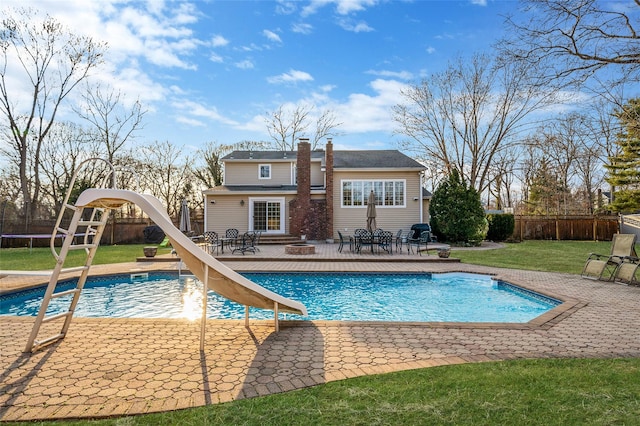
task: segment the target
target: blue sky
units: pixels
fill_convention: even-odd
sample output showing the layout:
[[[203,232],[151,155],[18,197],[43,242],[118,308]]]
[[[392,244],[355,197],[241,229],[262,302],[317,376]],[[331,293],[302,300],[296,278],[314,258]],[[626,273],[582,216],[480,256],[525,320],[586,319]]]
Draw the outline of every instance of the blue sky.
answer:
[[[331,109],[342,124],[334,143],[337,149],[397,149],[390,108],[401,101],[399,90],[429,74],[443,69],[457,55],[489,50],[494,42],[502,36],[504,15],[517,10],[518,2],[482,0],[440,1],[318,0],[308,1],[169,1],[3,0],[3,6],[29,6],[53,16],[75,31],[109,43],[105,66],[95,72],[93,78],[107,83],[123,93],[129,102],[139,98],[147,111],[144,129],[138,133],[137,143],[167,140],[189,152],[210,141],[227,144],[248,140],[269,140],[263,116],[281,105],[314,105],[316,112]]]

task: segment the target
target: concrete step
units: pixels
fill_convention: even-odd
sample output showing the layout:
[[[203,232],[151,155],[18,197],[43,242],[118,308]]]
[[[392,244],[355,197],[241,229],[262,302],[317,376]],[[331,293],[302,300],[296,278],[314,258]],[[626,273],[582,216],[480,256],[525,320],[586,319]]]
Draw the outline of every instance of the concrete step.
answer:
[[[262,234],[260,238],[260,245],[281,245],[301,243],[303,241],[298,237],[290,235],[272,235]]]

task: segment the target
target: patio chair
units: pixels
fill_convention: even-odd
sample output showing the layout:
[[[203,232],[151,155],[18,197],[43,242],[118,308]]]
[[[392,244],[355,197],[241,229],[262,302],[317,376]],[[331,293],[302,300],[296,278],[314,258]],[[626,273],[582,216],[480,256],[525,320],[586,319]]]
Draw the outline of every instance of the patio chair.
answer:
[[[388,231],[384,231],[380,230],[382,232],[377,232],[379,230],[376,230],[376,234],[374,234],[374,241],[378,247],[378,251],[383,250],[392,255],[392,246],[394,237],[392,232]]]
[[[238,251],[242,253],[243,255],[247,252],[251,252],[256,253],[255,242],[256,234],[252,232],[246,232],[242,235],[241,244],[236,246],[232,251],[233,254]]]
[[[614,234],[611,246],[611,253],[607,255],[592,253],[589,256],[584,266],[581,276],[584,278],[612,281],[614,279],[617,270],[626,257],[638,257],[635,250],[636,234]]]
[[[217,232],[213,231],[207,231],[203,233],[204,239],[204,243],[205,251],[212,255],[214,248],[217,256],[221,243],[219,239]]]
[[[259,246],[262,233],[262,231],[253,231],[254,237],[255,235],[254,241],[254,245],[255,251],[260,251]]]
[[[225,238],[227,241],[227,245],[231,247],[235,247],[239,238],[239,231],[234,228],[230,228],[225,230]]]
[[[345,238],[341,232],[342,231],[337,231],[339,236],[339,241],[338,252],[340,252],[341,253],[343,249],[345,241]],[[352,253],[353,249],[353,238],[351,237],[349,237],[349,249]]]
[[[640,274],[638,274],[640,267],[640,261],[637,257],[633,257],[629,256],[624,258],[618,267],[616,271],[614,281],[624,283],[635,285],[640,285]]]
[[[406,240],[403,241],[403,232],[401,228],[396,234],[395,237],[395,243],[396,251],[398,251],[398,249],[402,250],[402,246],[403,244]]]
[[[373,253],[373,240],[371,232],[363,228],[359,228],[354,231],[355,252],[362,253],[362,246],[370,246]]]
[[[410,253],[412,246],[416,247],[416,250],[420,256],[422,252],[421,249],[423,245],[426,252],[428,249],[428,243],[431,242],[431,235],[430,231],[421,231],[419,238],[411,238],[407,239],[408,252]]]

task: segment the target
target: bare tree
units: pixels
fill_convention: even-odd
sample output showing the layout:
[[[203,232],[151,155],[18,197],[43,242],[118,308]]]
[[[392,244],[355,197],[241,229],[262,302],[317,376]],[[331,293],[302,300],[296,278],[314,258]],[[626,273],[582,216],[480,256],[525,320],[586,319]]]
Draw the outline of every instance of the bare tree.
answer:
[[[265,120],[268,132],[274,143],[274,147],[279,150],[295,150],[297,141],[299,138],[308,136],[307,131],[313,122],[312,114],[314,106],[308,104],[292,107],[286,107],[282,105],[274,111],[270,112]],[[311,138],[311,149],[316,149],[319,143],[323,138],[337,135],[334,130],[342,124],[337,122],[335,115],[329,110],[324,110],[315,120],[315,128]]]
[[[404,149],[414,152],[418,159],[435,159],[441,162],[447,173],[456,168],[465,181],[480,193],[487,189],[495,156],[515,141],[515,137],[527,124],[524,119],[533,112],[548,105],[553,99],[553,93],[538,89],[532,83],[533,69],[520,63],[494,62],[489,56],[477,54],[470,60],[459,58],[444,71],[433,75],[421,83],[401,92],[405,102],[393,108],[394,119],[398,126],[396,132],[407,137],[401,144]]]
[[[96,156],[98,147],[96,143],[90,138],[85,129],[73,123],[65,122],[59,122],[54,124],[48,133],[42,147],[40,162],[42,177],[42,194],[55,211],[59,211],[62,202],[69,188],[72,176],[81,162],[91,157]],[[84,174],[82,179],[89,179],[90,175]],[[98,177],[94,177],[92,182],[86,184],[93,184]]]
[[[40,200],[40,158],[42,144],[56,119],[59,108],[70,92],[82,81],[86,79],[90,71],[101,63],[105,46],[88,37],[75,35],[50,16],[40,20],[32,10],[20,9],[16,10],[5,10],[0,29],[0,108],[10,130],[9,144],[16,155],[12,158],[18,166],[25,224],[27,230]],[[29,86],[28,90],[19,90],[22,85]]]
[[[98,138],[102,143],[106,152],[106,159],[113,164],[116,154],[137,131],[143,129],[142,121],[146,111],[142,110],[141,102],[137,99],[130,108],[125,107],[125,98],[120,91],[116,92],[112,90],[104,92],[99,84],[94,87],[87,85],[83,97],[85,104],[81,107],[74,108],[75,112],[82,118],[88,121],[95,128]]]
[[[638,81],[640,73],[640,0],[622,2],[605,2],[597,0],[522,0],[522,13],[507,19],[512,37],[499,43],[498,47],[509,54],[512,59],[537,63],[542,62],[548,67],[549,77],[563,79],[569,76],[572,80],[583,81],[602,68],[616,67],[619,72],[619,81],[630,79]]]
[[[165,204],[169,215],[176,217],[179,212],[182,198],[189,198],[192,192],[193,181],[192,168],[192,159],[181,157],[182,149],[166,141],[161,143],[157,142],[141,147],[137,151],[140,162],[136,170],[143,171],[141,175],[143,188],[148,190]]]
[[[207,188],[210,188],[221,185],[223,180],[223,168],[220,160],[229,150],[229,146],[216,144],[210,141],[203,149],[198,150],[198,155],[196,156],[205,163],[200,167],[196,167],[194,170],[194,177]]]

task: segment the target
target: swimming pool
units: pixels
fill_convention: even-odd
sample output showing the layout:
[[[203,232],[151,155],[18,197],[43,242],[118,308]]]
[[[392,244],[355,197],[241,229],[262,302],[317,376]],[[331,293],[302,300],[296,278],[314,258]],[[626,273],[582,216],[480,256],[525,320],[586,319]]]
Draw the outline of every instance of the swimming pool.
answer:
[[[281,314],[281,318],[319,320],[431,322],[526,322],[557,306],[559,301],[484,275],[461,273],[432,274],[428,273],[387,274],[375,273],[306,273],[242,273],[249,279],[281,295],[299,301],[307,306],[309,317]],[[119,275],[89,278],[76,307],[75,316],[84,317],[184,318],[197,319],[200,315],[202,285],[197,279],[168,272],[132,275]],[[36,316],[44,293],[44,287],[0,296],[0,315]],[[243,319],[244,307],[208,291],[208,318]],[[52,299],[48,314],[57,314],[68,307],[69,298]],[[272,311],[251,308],[251,319],[272,319]],[[73,287],[70,279],[64,286]],[[63,290],[62,283],[58,287],[58,291]]]

